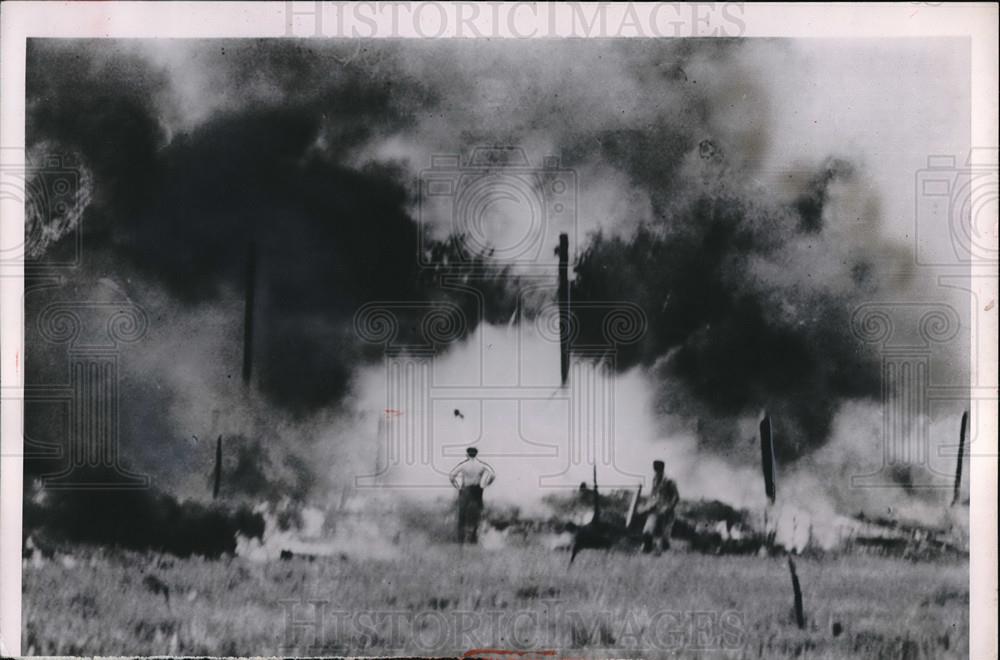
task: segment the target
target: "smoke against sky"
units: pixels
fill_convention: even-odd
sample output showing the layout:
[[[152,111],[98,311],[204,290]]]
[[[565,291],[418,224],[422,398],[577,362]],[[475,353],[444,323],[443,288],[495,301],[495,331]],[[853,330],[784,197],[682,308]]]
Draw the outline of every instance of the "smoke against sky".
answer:
[[[146,339],[122,354],[121,439],[125,456],[173,491],[196,497],[204,490],[213,436],[232,437],[234,487],[255,498],[294,487],[323,494],[344,485],[375,460],[375,427],[383,406],[382,348],[359,339],[353,317],[366,302],[397,301],[456,305],[465,321],[450,344],[437,346],[442,373],[464,373],[487,336],[502,347],[512,326],[530,326],[554,291],[554,279],[519,305],[517,295],[556,259],[546,242],[528,264],[486,252],[469,256],[448,212],[422,205],[419,182],[436,154],[468,154],[481,145],[520,145],[534,167],[553,155],[574,177],[575,215],[568,224],[575,246],[574,301],[628,301],[640,305],[649,324],[639,342],[618,348],[616,385],[628,394],[615,416],[622,472],[643,474],[654,453],[669,455],[706,496],[716,463],[740,466],[751,460],[754,420],[765,407],[776,418],[778,447],[787,462],[817,455],[862,463],[856,451],[834,449],[847,437],[842,411],[879,407],[880,355],[850,332],[851,312],[868,300],[956,302],[912,266],[913,175],[932,153],[961,153],[967,146],[967,89],[954,83],[968,61],[961,41],[877,43],[739,40],[435,41],[32,41],[28,51],[28,143],[35,148],[68,154],[85,168],[87,193],[79,201],[85,260],[60,286],[28,293],[27,382],[57,382],[66,350],[32,334],[32,316],[53,300],[131,299],[152,319]],[[253,240],[259,259],[254,389],[245,393],[239,381],[244,263]],[[949,382],[967,381],[966,329],[949,349],[934,356],[938,375]],[[559,444],[559,411],[537,404],[525,423]],[[485,233],[502,245],[519,218],[500,204]],[[519,348],[534,356],[532,374],[543,372],[557,348],[532,336]],[[425,342],[418,318],[403,311],[400,341]],[[56,421],[28,414],[29,435],[58,436]],[[440,426],[435,442],[461,444],[477,435]],[[41,259],[55,259],[71,240],[64,226]],[[599,338],[604,329],[582,313],[581,339]],[[505,441],[495,429],[483,446],[502,455]],[[499,467],[509,475],[524,466],[523,457]],[[961,412],[958,404],[937,414],[949,420]]]

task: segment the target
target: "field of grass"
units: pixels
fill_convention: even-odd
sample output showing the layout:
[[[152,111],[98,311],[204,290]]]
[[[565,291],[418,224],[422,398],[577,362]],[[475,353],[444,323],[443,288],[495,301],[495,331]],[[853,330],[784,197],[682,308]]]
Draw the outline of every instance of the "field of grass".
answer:
[[[136,553],[76,553],[73,559],[25,565],[23,575],[23,654],[317,655],[460,655],[474,648],[556,652],[558,657],[895,658],[959,658],[968,654],[968,561],[916,563],[895,559],[853,556],[822,559],[797,558],[806,618],[805,630],[796,627],[788,567],[784,559],[671,552],[659,557],[586,551],[568,570],[566,554],[524,547],[493,551],[453,546],[405,547],[396,559],[380,560],[349,556],[254,563],[240,558],[217,560],[162,558]],[[169,598],[156,584],[169,588]]]

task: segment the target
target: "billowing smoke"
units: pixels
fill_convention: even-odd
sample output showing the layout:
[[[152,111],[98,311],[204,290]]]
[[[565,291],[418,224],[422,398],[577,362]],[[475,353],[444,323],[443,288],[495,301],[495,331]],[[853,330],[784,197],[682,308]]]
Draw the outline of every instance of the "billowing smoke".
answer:
[[[83,266],[69,274],[72,300],[114,302],[135,301],[150,318],[150,334],[139,348],[126,352],[121,437],[128,457],[185,492],[202,492],[204,484],[179,484],[175,479],[202,480],[184,469],[203,464],[217,435],[226,434],[230,492],[269,497],[277,491],[307,493],[316,481],[315,455],[301,446],[329,440],[330,413],[349,393],[353,367],[379,355],[381,350],[358,340],[352,321],[357,308],[371,300],[452,301],[470,323],[458,332],[472,331],[479,318],[507,318],[514,307],[503,276],[478,283],[488,307],[481,314],[474,284],[465,294],[439,288],[437,268],[417,268],[421,228],[406,212],[409,191],[393,163],[344,164],[375,134],[405,129],[431,92],[402,76],[372,76],[372,71],[342,64],[337,50],[246,43],[196,49],[190,55],[213,57],[226,71],[219,97],[233,96],[201,113],[198,99],[186,98],[152,55],[121,43],[33,41],[30,47],[28,143],[71,155],[93,175],[92,193],[82,222]],[[67,297],[66,290],[37,287],[28,273],[28,382],[57,382],[66,346],[50,344],[36,332],[37,314],[49,304]],[[253,395],[239,386],[246,261],[253,241],[258,262]],[[57,419],[29,414],[28,435],[37,438],[61,437]],[[422,326],[403,322],[399,341],[424,343]],[[454,245],[440,242],[428,254],[433,263],[449,264]],[[457,278],[483,258],[475,255],[446,269]],[[38,260],[40,266],[57,260],[68,247],[58,243]],[[29,462],[29,470],[45,471],[44,462]]]
[[[465,320],[450,345],[434,345],[443,358],[470,369],[485,337],[530,321],[551,296],[543,290],[518,297],[540,265],[554,264],[553,245],[542,245],[534,263],[507,262],[487,249],[470,255],[452,215],[422,206],[419,181],[434,154],[463,154],[483,145],[521,145],[533,165],[554,154],[575,177],[576,210],[567,227],[578,249],[571,297],[579,303],[625,301],[641,306],[648,323],[638,343],[616,347],[615,365],[636,409],[621,418],[620,446],[631,471],[644,473],[647,454],[667,454],[693,477],[688,491],[711,496],[710,474],[745,468],[757,416],[764,408],[773,416],[781,461],[852,461],[857,455],[839,446],[845,409],[878,404],[879,357],[850,334],[850,314],[861,301],[911,299],[921,287],[884,209],[899,210],[870,180],[879,167],[844,143],[839,150],[789,120],[782,71],[816,65],[779,41],[372,42],[212,41],[185,43],[31,40],[28,49],[28,145],[71,155],[86,171],[86,193],[75,211],[45,230],[39,265],[65,257],[75,232],[81,232],[84,258],[58,285],[28,272],[26,382],[61,382],[66,346],[47,343],[34,324],[47,303],[65,299],[134,302],[150,319],[147,337],[122,353],[120,433],[123,458],[170,492],[197,499],[208,495],[215,439],[223,435],[227,497],[255,500],[300,497],[324,505],[356,475],[369,473],[384,388],[378,367],[383,348],[360,340],[353,322],[356,311],[374,300],[456,305]],[[257,253],[254,375],[250,388],[241,384],[244,275],[251,243]],[[27,434],[40,440],[65,435],[59,420],[28,411]],[[404,344],[428,344],[424,328],[403,310],[398,339]],[[500,208],[484,233],[502,245],[516,219]],[[579,344],[600,343],[603,326],[581,307]],[[45,472],[49,463],[28,460],[29,472]],[[476,440],[455,431],[455,442]]]
[[[408,192],[392,163],[348,167],[343,163],[375,133],[406,129],[428,94],[406,78],[371,79],[366,71],[338,65],[334,53],[322,55],[292,46],[275,49],[261,45],[224,46],[229,58],[265,70],[273,101],[221,110],[185,131],[175,133],[161,97],[168,93],[166,75],[126,46],[94,44],[69,47],[33,42],[28,90],[31,113],[27,139],[78,154],[94,174],[97,188],[84,220],[84,243],[89,265],[106,254],[115,265],[163,288],[173,304],[187,306],[241,296],[250,242],[256,245],[260,286],[258,318],[264,319],[256,348],[260,388],[282,406],[304,412],[335,403],[346,394],[352,364],[364,357],[349,322],[360,305],[371,300],[415,301],[446,297],[435,283],[434,271],[417,269],[420,228],[407,213]],[[236,68],[229,83],[241,90],[253,72]],[[476,300],[468,294],[455,302],[472,311]],[[446,245],[434,255],[447,261]],[[420,331],[405,324],[403,331],[415,335]],[[290,77],[304,79],[300,87]]]
[[[873,351],[864,350],[851,332],[850,318],[855,307],[877,293],[886,259],[883,246],[846,245],[823,232],[823,211],[833,182],[846,177],[833,163],[818,174],[790,207],[776,203],[760,190],[738,189],[733,180],[746,174],[723,167],[713,156],[702,162],[701,173],[712,170],[707,184],[694,184],[673,197],[670,212],[645,224],[627,238],[597,235],[579,261],[572,297],[586,310],[587,301],[623,300],[639,304],[649,324],[640,342],[622,347],[616,358],[623,369],[641,363],[653,369],[662,385],[662,411],[699,418],[703,439],[721,450],[739,439],[737,419],[767,409],[781,426],[777,436],[782,455],[793,459],[827,441],[835,412],[844,400],[879,397],[881,390],[881,361]],[[584,321],[580,344],[601,344],[602,326]],[[802,247],[817,254],[816,260],[796,263]]]

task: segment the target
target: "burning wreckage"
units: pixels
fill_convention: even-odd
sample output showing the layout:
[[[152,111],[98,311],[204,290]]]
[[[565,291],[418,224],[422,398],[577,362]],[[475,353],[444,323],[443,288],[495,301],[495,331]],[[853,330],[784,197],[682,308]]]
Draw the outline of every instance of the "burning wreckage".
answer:
[[[100,491],[86,491],[73,497],[39,492],[25,500],[26,518],[40,522],[25,527],[24,561],[36,563],[50,557],[65,542],[105,543],[125,549],[152,550],[183,556],[194,554],[212,558],[231,553],[253,560],[335,557],[345,558],[362,545],[367,555],[388,558],[398,555],[401,539],[422,535],[432,542],[452,538],[453,525],[440,509],[442,502],[428,506],[376,497],[351,497],[346,488],[337,507],[327,512],[286,500],[281,505],[229,506],[217,501],[207,506],[193,502],[179,503],[164,495],[145,490],[128,499]],[[780,555],[869,554],[919,560],[969,556],[966,501],[960,501],[961,472],[957,469],[952,506],[942,509],[938,525],[909,519],[891,510],[877,517],[862,512],[824,522],[824,530],[815,530],[807,516],[798,530],[795,517],[782,516],[782,503],[777,499],[776,468],[769,417],[760,423],[763,477],[768,506],[760,512],[709,499],[678,500],[670,543],[676,550],[709,554]],[[576,491],[553,493],[541,498],[546,512],[523,516],[519,507],[491,504],[484,513],[478,542],[487,550],[536,546],[569,553],[570,565],[583,550],[638,552],[643,542],[642,486],[599,490],[596,466],[592,485],[581,483]],[[404,527],[387,537],[383,520],[399,520]],[[959,441],[964,447],[968,422],[965,414]]]
[[[707,554],[796,554],[859,553],[915,559],[933,559],[946,556],[968,556],[968,537],[958,525],[936,526],[891,516],[870,517],[862,513],[837,520],[833,544],[823,544],[808,526],[805,535],[790,534],[790,539],[780,539],[775,526],[767,524],[763,515],[716,500],[683,500],[678,505],[671,538],[676,548]],[[604,495],[583,484],[577,493],[545,496],[544,502],[553,513],[548,517],[524,517],[515,509],[494,509],[485,519],[484,544],[495,547],[542,544],[554,550],[570,552],[570,564],[583,550],[638,552],[642,544],[642,514],[629,515],[637,490],[615,489]]]
[[[351,497],[345,488],[339,506],[328,512],[287,501],[277,507],[262,504],[255,508],[227,506],[217,501],[210,506],[191,502],[177,503],[163,495],[143,491],[131,498],[118,498],[98,490],[64,498],[61,493],[26,498],[26,518],[51,523],[25,527],[24,561],[41,562],[65,542],[78,541],[108,544],[126,549],[163,551],[180,556],[237,554],[250,560],[344,558],[363,546],[367,555],[389,558],[399,555],[401,539],[423,534],[430,543],[452,538],[450,516],[442,516],[441,502],[429,507],[374,496]],[[776,468],[769,417],[760,423],[762,467],[768,504],[762,512],[738,507],[714,499],[678,500],[670,545],[680,551],[710,554],[785,555],[870,554],[916,560],[969,556],[966,503],[959,500],[961,473],[956,470],[953,506],[942,509],[941,524],[934,525],[909,519],[891,510],[883,516],[861,514],[824,521],[824,529],[814,531],[812,521],[804,515],[797,525],[795,517],[784,516],[776,487]],[[523,516],[519,508],[495,503],[487,508],[481,523],[480,544],[487,550],[536,546],[569,553],[570,565],[583,550],[638,552],[643,542],[642,487],[599,490],[596,466],[593,484],[581,483],[577,491],[547,494],[541,501],[547,512]],[[405,527],[387,536],[384,520],[395,519]],[[960,441],[964,446],[968,415],[963,417]]]
[[[760,425],[761,465],[768,506],[760,515],[716,500],[682,500],[678,502],[671,538],[690,551],[712,554],[797,554],[854,553],[892,556],[916,560],[969,555],[968,530],[961,524],[962,516],[945,515],[946,524],[930,525],[895,515],[871,517],[861,511],[852,517],[839,516],[825,542],[820,541],[808,521],[805,536],[792,529],[790,534],[780,534],[776,506],[776,464],[770,417],[765,413]],[[642,485],[635,490],[618,489],[604,495],[599,492],[595,466],[593,486],[581,483],[578,492],[568,495],[549,495],[543,500],[554,514],[546,520],[521,518],[517,510],[496,511],[485,519],[496,544],[516,543],[530,544],[533,538],[547,538],[549,548],[570,551],[570,565],[580,552],[587,549],[637,552],[643,541],[643,516],[638,506],[642,496]],[[961,460],[968,428],[968,412],[961,421],[959,459],[956,471],[952,508],[959,504],[961,480]]]

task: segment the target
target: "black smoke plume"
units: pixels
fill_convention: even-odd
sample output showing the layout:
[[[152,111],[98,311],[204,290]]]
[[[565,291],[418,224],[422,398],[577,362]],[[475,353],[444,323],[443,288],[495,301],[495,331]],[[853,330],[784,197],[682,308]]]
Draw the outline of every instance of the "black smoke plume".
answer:
[[[93,174],[95,189],[81,226],[88,263],[100,263],[105,252],[109,276],[119,277],[126,268],[143,281],[156,283],[181,305],[203,304],[241,296],[248,240],[256,241],[260,287],[259,342],[254,348],[260,371],[258,386],[276,403],[301,414],[339,401],[348,391],[351,369],[358,360],[379,355],[382,348],[357,342],[350,320],[364,302],[451,299],[465,312],[465,330],[472,332],[482,316],[475,297],[440,288],[441,270],[456,278],[476,268],[475,260],[449,260],[449,244],[428,252],[442,264],[438,269],[418,267],[419,245],[434,245],[408,213],[408,180],[393,164],[349,165],[353,150],[374,132],[405,129],[413,113],[430,102],[411,80],[397,78],[380,81],[297,46],[262,48],[250,43],[231,47],[234,59],[257,57],[269,85],[294,87],[293,78],[326,80],[323,87],[301,89],[280,105],[246,106],[216,115],[189,131],[169,136],[157,95],[169,84],[145,61],[123,49],[79,46],[67,50],[51,43],[31,41],[28,57],[28,142],[76,154]],[[403,321],[399,343],[420,343],[420,326]],[[509,300],[506,309],[485,311],[488,319],[510,314]],[[485,295],[491,306],[498,297]],[[238,69],[235,78],[250,74]]]
[[[776,444],[785,460],[797,458],[827,440],[835,412],[845,399],[876,398],[880,391],[880,363],[874,353],[862,349],[850,329],[850,314],[871,292],[868,282],[858,282],[846,293],[833,293],[805,270],[786,285],[770,283],[756,274],[756,263],[780,263],[797,240],[816,235],[816,250],[823,250],[823,210],[829,184],[847,167],[837,162],[812,177],[808,187],[790,206],[759,202],[749,195],[709,193],[687,196],[669,217],[642,224],[631,237],[596,235],[577,264],[572,299],[581,304],[582,329],[579,343],[602,344],[603,327],[587,320],[586,302],[620,300],[636,303],[644,309],[649,325],[640,343],[618,347],[615,360],[622,369],[643,363],[660,377],[662,411],[696,416],[703,441],[721,450],[738,439],[735,419],[767,408],[776,422]],[[873,255],[862,248],[839,266],[847,277],[867,268]]]

